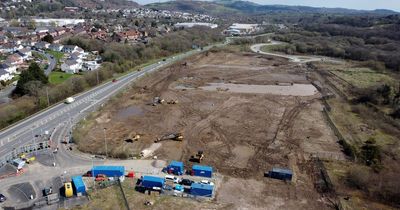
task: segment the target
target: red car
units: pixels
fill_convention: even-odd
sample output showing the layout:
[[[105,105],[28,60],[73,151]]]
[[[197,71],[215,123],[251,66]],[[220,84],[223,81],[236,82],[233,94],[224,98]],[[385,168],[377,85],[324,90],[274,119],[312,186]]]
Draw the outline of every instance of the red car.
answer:
[[[112,82],[117,82],[117,79],[113,79]]]
[[[102,174],[98,174],[95,179],[95,181],[107,181],[108,179],[106,175]]]

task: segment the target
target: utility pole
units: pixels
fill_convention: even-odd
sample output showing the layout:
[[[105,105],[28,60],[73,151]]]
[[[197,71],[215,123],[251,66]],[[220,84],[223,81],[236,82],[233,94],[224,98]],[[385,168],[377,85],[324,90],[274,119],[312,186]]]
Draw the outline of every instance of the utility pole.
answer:
[[[46,91],[47,101],[48,106],[50,106],[49,95],[48,91],[48,87],[46,87]]]
[[[104,138],[105,148],[105,157],[106,159],[108,155],[107,152],[107,145],[106,136],[106,132],[107,128],[104,128],[103,130],[104,134]]]

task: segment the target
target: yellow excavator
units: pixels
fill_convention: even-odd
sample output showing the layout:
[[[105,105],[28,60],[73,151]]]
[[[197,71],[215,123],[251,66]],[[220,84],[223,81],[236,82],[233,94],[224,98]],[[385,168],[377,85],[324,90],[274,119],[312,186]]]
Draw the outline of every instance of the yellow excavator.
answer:
[[[134,143],[132,142],[137,141],[141,138],[142,134],[137,134],[133,135],[133,136],[134,137],[126,139],[125,141],[129,143]]]
[[[157,140],[155,140],[155,144],[156,143],[166,140],[182,141],[183,141],[183,137],[184,138],[182,133],[172,133],[165,135],[160,138],[157,138]]]

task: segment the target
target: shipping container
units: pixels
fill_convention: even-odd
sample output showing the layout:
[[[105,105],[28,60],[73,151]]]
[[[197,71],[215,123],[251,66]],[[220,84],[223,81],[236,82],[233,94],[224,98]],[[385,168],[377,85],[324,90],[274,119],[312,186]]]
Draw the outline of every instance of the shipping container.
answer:
[[[192,195],[199,196],[212,197],[213,191],[213,185],[197,183],[193,183],[191,186],[190,193]]]
[[[82,176],[76,176],[72,177],[72,182],[74,191],[77,196],[81,196],[86,194],[86,187],[83,181]]]
[[[166,169],[169,174],[182,175],[184,172],[184,166],[183,162],[174,161],[170,161],[172,162],[168,165]]]
[[[149,176],[143,176],[141,185],[144,187],[149,188],[157,187],[162,188],[164,186],[165,180],[165,179],[161,177]]]
[[[106,175],[108,177],[119,177],[124,176],[125,172],[125,167],[123,166],[94,166],[92,169],[92,176],[96,177],[97,175],[102,174]]]
[[[292,172],[290,169],[274,168],[269,172],[268,176],[271,178],[273,178],[283,180],[289,180],[289,182],[292,178],[293,173]]]
[[[211,178],[212,177],[213,169],[213,168],[209,166],[197,165],[193,165],[192,170],[192,175],[195,176],[207,177]]]

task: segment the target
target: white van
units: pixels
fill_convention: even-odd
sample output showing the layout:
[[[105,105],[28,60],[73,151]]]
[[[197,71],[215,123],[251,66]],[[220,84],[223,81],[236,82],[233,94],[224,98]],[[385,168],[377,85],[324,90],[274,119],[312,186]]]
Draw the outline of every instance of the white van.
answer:
[[[171,181],[175,183],[179,183],[180,181],[180,179],[179,178],[172,175],[166,175],[165,178],[166,181]]]

